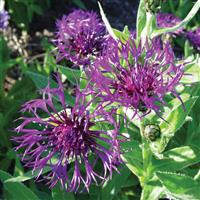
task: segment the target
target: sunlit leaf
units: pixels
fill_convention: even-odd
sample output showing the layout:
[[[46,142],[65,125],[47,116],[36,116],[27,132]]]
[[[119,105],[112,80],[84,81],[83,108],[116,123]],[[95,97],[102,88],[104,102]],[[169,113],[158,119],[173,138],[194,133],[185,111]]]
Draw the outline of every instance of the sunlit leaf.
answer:
[[[141,35],[142,31],[144,28],[146,24],[146,13],[145,6],[145,2],[144,0],[140,0],[140,2],[137,14],[137,19],[136,28],[137,28],[136,32],[137,36],[137,40],[139,40]]]
[[[155,171],[175,171],[180,170],[184,168],[197,163],[200,162],[200,150],[198,147],[192,146],[183,146],[185,147],[180,147],[169,150],[165,152],[164,151],[163,158],[161,159],[155,159],[155,157],[152,161],[152,170]]]
[[[156,173],[160,181],[167,190],[168,190],[172,197],[177,198],[181,200],[199,200],[200,194],[200,183],[187,176],[183,175],[180,175],[172,173],[163,172],[160,172]]]
[[[72,84],[76,85],[80,82],[79,81],[81,75],[81,71],[76,69],[68,68],[69,67],[59,65],[58,67],[62,74],[64,74],[67,78]]]

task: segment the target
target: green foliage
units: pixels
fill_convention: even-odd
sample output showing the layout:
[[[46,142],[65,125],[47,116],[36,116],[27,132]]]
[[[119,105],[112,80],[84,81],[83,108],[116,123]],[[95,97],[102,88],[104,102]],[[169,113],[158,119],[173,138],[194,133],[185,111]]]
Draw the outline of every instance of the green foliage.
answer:
[[[200,189],[199,191],[200,185],[200,183],[194,180],[193,179],[182,174],[178,174],[163,172],[162,173],[158,172],[157,175],[160,181],[166,189],[166,192],[170,195],[168,196],[172,196],[172,198],[177,198],[181,200],[186,200],[184,199],[191,200],[199,200],[200,194]]]
[[[50,1],[48,0],[43,0],[43,1],[41,4],[39,1],[35,0],[21,0],[15,1],[11,0],[7,0],[8,7],[12,17],[12,18],[18,27],[29,29],[29,23],[32,22],[33,17],[35,14],[42,15],[43,11],[45,8],[50,6]]]
[[[80,81],[81,72],[80,70],[69,68],[68,67],[59,65],[59,67],[58,65],[60,72],[61,70],[61,73],[65,75],[68,80],[74,85],[78,85],[79,79]]]
[[[52,196],[53,200],[75,200],[74,195],[71,193],[66,193],[66,191],[61,188],[60,184],[57,184],[52,190]]]
[[[39,200],[39,198],[28,188],[23,184],[22,183],[12,182],[6,182],[6,180],[12,178],[12,176],[5,172],[0,170],[0,180],[3,181],[4,189],[8,194],[7,198],[13,200],[25,199],[30,200]]]
[[[173,101],[173,107],[171,110],[167,110],[167,113],[165,117],[164,115],[166,121],[162,121],[159,126],[160,126],[161,132],[161,138],[155,142],[154,141],[151,145],[153,150],[159,153],[163,151],[167,145],[167,144],[169,141],[180,128],[181,128],[185,121],[186,117],[189,113],[192,107],[196,101],[198,97],[192,97],[187,94],[183,95],[181,97],[183,104],[180,101],[178,103],[177,99]],[[185,110],[186,111],[183,111],[183,106],[184,104]],[[179,114],[182,113],[181,115]]]
[[[146,22],[146,16],[145,1],[143,0],[141,0],[139,6],[137,16],[137,26],[136,24],[137,32],[137,39],[139,39],[141,35],[143,29],[144,29]]]

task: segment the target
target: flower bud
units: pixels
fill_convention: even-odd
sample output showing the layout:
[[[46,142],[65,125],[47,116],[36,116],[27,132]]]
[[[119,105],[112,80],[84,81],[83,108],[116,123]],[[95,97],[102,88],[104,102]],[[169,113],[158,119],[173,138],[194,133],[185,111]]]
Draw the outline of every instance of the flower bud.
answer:
[[[160,127],[157,125],[147,125],[144,130],[144,136],[151,141],[155,141],[159,138],[161,134]]]

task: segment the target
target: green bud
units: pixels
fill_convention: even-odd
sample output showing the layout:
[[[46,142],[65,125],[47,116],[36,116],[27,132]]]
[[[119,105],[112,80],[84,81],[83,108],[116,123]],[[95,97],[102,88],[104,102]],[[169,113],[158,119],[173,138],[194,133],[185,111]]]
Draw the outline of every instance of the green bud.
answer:
[[[147,125],[144,130],[144,134],[145,138],[149,139],[151,141],[156,141],[159,137],[160,139],[161,132],[160,127],[157,125]]]

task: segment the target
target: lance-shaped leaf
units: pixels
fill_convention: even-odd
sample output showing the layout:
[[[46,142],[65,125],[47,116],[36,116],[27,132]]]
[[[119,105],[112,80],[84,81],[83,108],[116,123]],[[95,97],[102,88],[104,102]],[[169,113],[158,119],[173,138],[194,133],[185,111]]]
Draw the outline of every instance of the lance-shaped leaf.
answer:
[[[184,124],[185,120],[191,109],[195,103],[198,97],[192,97],[188,94],[184,94],[180,96],[184,104],[185,109],[184,111],[183,106],[181,102],[179,101],[173,101],[173,108],[169,110],[165,113],[164,118],[166,121],[163,120],[160,124],[161,136],[161,138],[151,143],[151,147],[154,152],[160,153],[164,150],[168,143],[171,138],[173,137],[177,130],[179,130],[182,126]]]
[[[10,178],[5,181],[5,183],[10,182],[23,182],[29,180],[38,176],[38,171],[37,169],[34,173],[31,171],[27,172],[23,175],[22,175],[15,177]],[[44,174],[50,171],[51,169],[50,167],[46,167],[40,174]]]
[[[143,174],[142,157],[142,151],[140,147],[138,142],[134,141],[130,141],[132,142],[126,142],[125,147],[127,149],[123,155],[123,160],[124,160],[126,165],[136,176],[141,177]]]
[[[106,17],[106,16],[100,3],[99,1],[98,4],[100,9],[100,13],[103,21],[109,34],[110,34],[112,38],[116,40],[117,38],[108,20]]]
[[[48,83],[48,79],[49,81],[48,77],[44,76],[44,75],[29,71],[25,73],[31,78],[35,85],[38,89],[42,89],[46,87]],[[75,101],[73,97],[66,92],[65,91],[66,102],[71,106],[73,106]],[[51,80],[51,83],[52,87],[57,87],[57,83],[55,81]]]
[[[186,67],[185,74],[187,74],[183,76],[180,82],[183,83],[189,84],[193,83],[200,82],[200,59],[197,59],[195,63],[190,64],[186,65],[185,69]]]
[[[155,180],[157,181],[151,181],[144,185],[144,187],[142,191],[141,198],[141,200],[158,200],[161,195],[162,193],[163,195],[164,189],[164,188],[159,181]]]
[[[79,81],[81,75],[81,71],[76,69],[69,68],[65,66],[58,65],[58,67],[62,74],[64,74],[67,78],[72,84],[76,85],[80,82]]]
[[[140,0],[140,2],[137,14],[137,17],[136,30],[137,28],[136,32],[137,36],[137,40],[141,39],[140,38],[140,34],[141,36],[142,31],[144,28],[146,24],[146,15],[145,4],[144,0]]]
[[[176,198],[180,200],[199,200],[200,194],[200,183],[194,180],[190,177],[184,175],[180,175],[173,173],[161,172],[157,172],[159,173],[156,173],[158,178],[164,187],[166,188],[168,195],[172,196],[172,198]]]
[[[9,179],[13,177],[12,176],[6,172],[0,170],[0,179],[3,183],[5,189],[9,194],[9,198],[13,200],[26,200],[24,199],[29,200],[39,200],[39,198],[28,188],[23,184],[18,182],[7,182],[5,181]]]
[[[152,161],[152,170],[155,171],[175,171],[180,170],[184,168],[197,163],[200,162],[200,150],[198,147],[194,146],[185,146],[181,147],[175,148],[165,152],[162,159],[157,159],[153,158]]]

